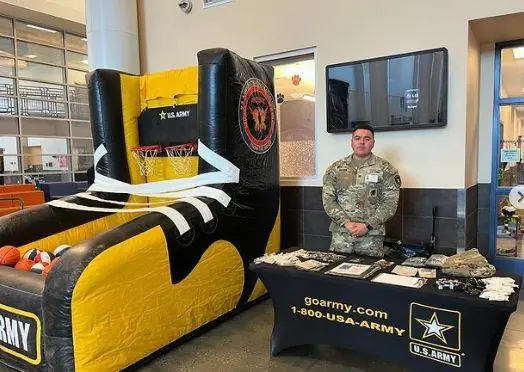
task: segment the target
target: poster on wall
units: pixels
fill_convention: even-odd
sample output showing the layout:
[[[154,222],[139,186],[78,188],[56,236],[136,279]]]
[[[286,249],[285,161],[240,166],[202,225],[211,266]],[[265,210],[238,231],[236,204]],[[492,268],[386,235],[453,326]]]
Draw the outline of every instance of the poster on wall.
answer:
[[[58,167],[62,169],[68,169],[67,158],[67,156],[63,155],[59,155],[58,158]]]
[[[215,6],[222,5],[230,2],[233,0],[203,0],[203,8],[209,8]]]
[[[508,148],[506,149],[501,149],[501,154],[500,161],[504,163],[520,163],[521,159],[521,153],[520,148]]]

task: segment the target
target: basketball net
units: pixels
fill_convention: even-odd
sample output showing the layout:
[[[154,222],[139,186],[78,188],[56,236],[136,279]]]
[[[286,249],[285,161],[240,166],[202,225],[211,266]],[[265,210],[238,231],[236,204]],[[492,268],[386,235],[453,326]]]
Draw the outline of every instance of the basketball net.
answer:
[[[165,150],[173,168],[175,173],[178,177],[189,177],[190,173],[192,169],[191,157],[194,152],[197,148],[196,144],[192,143],[187,143],[179,145],[166,147],[165,146]]]
[[[132,149],[131,151],[140,169],[141,176],[146,176],[151,174],[154,169],[154,159],[158,154],[161,150],[161,146],[140,146]]]

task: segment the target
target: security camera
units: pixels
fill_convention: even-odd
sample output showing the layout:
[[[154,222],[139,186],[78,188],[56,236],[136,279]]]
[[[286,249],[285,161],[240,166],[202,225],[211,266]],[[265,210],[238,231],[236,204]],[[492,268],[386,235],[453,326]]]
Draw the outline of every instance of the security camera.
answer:
[[[192,1],[190,0],[179,0],[178,5],[181,10],[186,13],[186,14],[191,12],[192,8]]]

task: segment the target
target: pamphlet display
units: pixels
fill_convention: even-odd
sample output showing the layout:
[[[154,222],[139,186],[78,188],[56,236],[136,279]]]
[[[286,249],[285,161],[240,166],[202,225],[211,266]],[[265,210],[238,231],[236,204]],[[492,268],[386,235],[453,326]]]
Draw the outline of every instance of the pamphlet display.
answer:
[[[425,284],[427,280],[423,278],[410,277],[406,276],[397,275],[382,273],[371,280],[374,282],[388,284],[403,286],[413,288],[421,288]]]
[[[417,275],[418,271],[418,269],[413,267],[400,265],[396,265],[392,271],[392,273],[397,274],[401,276],[413,277]]]
[[[448,256],[441,254],[434,254],[429,257],[425,263],[425,267],[441,268],[448,257]]]
[[[368,278],[372,275],[381,270],[380,266],[374,264],[370,265],[350,263],[342,263],[336,267],[326,272],[326,274],[331,275],[336,275],[362,279]]]
[[[436,269],[424,268],[419,268],[418,271],[418,276],[422,278],[425,278],[432,279],[436,278]]]
[[[433,267],[415,267],[403,265],[406,259],[382,259],[346,254],[340,262],[331,263],[319,270],[309,270],[263,262],[250,264],[250,269],[257,273],[271,296],[275,317],[270,348],[272,355],[276,356],[283,350],[296,345],[328,344],[382,357],[400,364],[411,370],[430,372],[453,371],[484,371],[492,369],[498,346],[510,315],[517,307],[521,276],[497,272],[489,278],[450,277]],[[408,271],[415,276],[398,275]],[[283,251],[288,254],[298,249]]]
[[[328,275],[353,279],[368,280],[372,282],[402,286],[417,289],[430,285],[439,290],[449,290],[463,293],[490,301],[507,302],[517,286],[512,278],[493,277],[479,280],[465,274],[486,275],[494,270],[480,254],[475,249],[449,257],[441,254],[433,254],[429,257],[411,257],[397,263],[383,259],[378,260],[362,256],[338,254],[332,252],[310,251],[303,249],[297,249],[279,253],[267,254],[254,260],[254,264],[268,264],[291,267],[301,270],[314,271]],[[465,279],[441,277],[444,275],[463,276]]]
[[[424,267],[427,260],[427,258],[425,257],[413,257],[406,259],[402,264],[402,265],[416,267]]]

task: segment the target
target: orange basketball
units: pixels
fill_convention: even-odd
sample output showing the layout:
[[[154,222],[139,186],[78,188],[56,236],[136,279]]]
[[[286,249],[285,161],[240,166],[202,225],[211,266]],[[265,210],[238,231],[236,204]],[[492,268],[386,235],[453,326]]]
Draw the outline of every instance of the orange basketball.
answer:
[[[0,265],[13,266],[17,265],[16,264],[20,259],[20,253],[18,249],[16,247],[12,246],[4,246],[0,248]]]
[[[15,265],[15,269],[21,270],[24,271],[30,271],[31,267],[35,264],[34,261],[26,259],[22,259]]]
[[[45,267],[42,273],[45,276],[47,276],[50,271],[56,264],[59,260],[59,258],[55,258],[49,265],[45,266]]]

